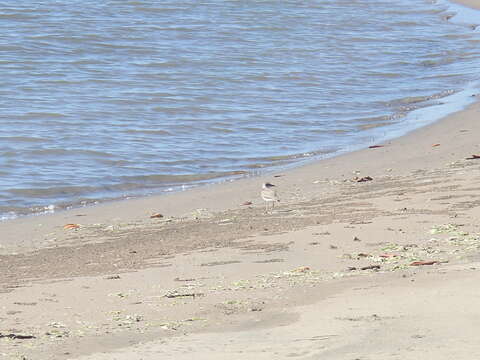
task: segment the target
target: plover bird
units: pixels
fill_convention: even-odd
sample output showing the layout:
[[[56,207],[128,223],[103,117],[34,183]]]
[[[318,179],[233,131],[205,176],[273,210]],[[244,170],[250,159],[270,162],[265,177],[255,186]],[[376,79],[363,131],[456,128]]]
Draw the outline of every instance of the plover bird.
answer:
[[[270,202],[272,205],[272,210],[273,210],[275,202],[279,200],[275,189],[272,189],[276,186],[268,182],[263,184],[261,194],[262,199],[265,201],[266,208],[265,206],[265,211],[268,212],[269,204]]]

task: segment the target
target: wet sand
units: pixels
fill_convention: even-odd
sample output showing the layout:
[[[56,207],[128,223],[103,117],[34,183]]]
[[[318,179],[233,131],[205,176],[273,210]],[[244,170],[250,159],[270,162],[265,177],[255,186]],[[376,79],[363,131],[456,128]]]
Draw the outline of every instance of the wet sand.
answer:
[[[476,9],[480,8],[480,2],[477,0],[455,0],[455,2],[464,6],[470,7],[471,8]]]
[[[0,272],[0,359],[190,359],[254,359],[430,359],[473,359],[480,349],[476,320],[480,314],[477,305],[480,258],[480,160],[471,155],[479,155],[480,102],[467,109],[398,139],[368,149],[317,162],[285,172],[205,187],[170,195],[120,202],[1,223]],[[275,183],[281,200],[272,212],[266,213],[259,192],[264,181]]]

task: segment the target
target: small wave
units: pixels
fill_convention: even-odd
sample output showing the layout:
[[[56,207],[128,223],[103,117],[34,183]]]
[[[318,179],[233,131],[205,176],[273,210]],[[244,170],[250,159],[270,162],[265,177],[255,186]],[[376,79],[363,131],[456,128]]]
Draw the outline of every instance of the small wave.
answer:
[[[153,135],[161,135],[170,136],[172,135],[171,132],[170,132],[166,130],[142,130],[132,129],[129,129],[122,131],[127,134],[134,134]]]
[[[133,63],[135,66],[147,68],[154,68],[152,69],[159,68],[173,68],[181,66],[181,63],[177,61],[167,61],[163,62],[140,62],[142,63],[137,62]]]
[[[325,149],[313,151],[300,153],[289,154],[283,155],[279,155],[260,157],[253,157],[246,159],[250,162],[261,162],[266,163],[264,162],[272,163],[286,161],[290,161],[319,155],[328,154],[336,150],[329,148]]]
[[[53,112],[28,112],[24,114],[21,117],[25,119],[34,119],[53,118],[64,118],[68,117],[66,114]]]
[[[224,133],[228,134],[230,133],[234,133],[234,130],[225,128],[215,127],[213,126],[209,128],[210,131],[220,133]]]
[[[108,62],[101,59],[81,59],[77,60],[70,61],[69,64],[76,65],[107,65],[108,63]]]
[[[31,40],[42,43],[46,45],[53,45],[57,43],[77,44],[82,45],[87,44],[94,41],[97,42],[108,41],[109,39],[103,37],[96,34],[89,34],[87,33],[79,35],[77,34],[60,35],[57,33],[52,34],[40,35],[32,35],[25,37]]]
[[[249,161],[244,167],[251,169],[260,169],[283,165],[285,165],[296,162],[303,159],[308,159],[316,156],[320,156],[334,153],[339,149],[330,148],[326,148],[321,150],[285,155],[271,156],[252,158],[247,159]]]
[[[156,107],[152,107],[152,110],[156,112],[170,114],[170,115],[185,114],[189,114],[204,110],[204,109],[200,108],[196,108],[191,106],[173,107],[157,106]]]
[[[29,158],[39,158],[52,159],[56,159],[63,156],[70,156],[73,158],[77,158],[83,155],[87,157],[96,158],[111,158],[115,155],[104,151],[77,149],[48,148],[43,149],[39,149],[27,150],[22,151],[22,155]],[[7,151],[3,153],[3,156],[8,157],[15,157],[19,155],[19,153],[15,151]]]
[[[437,60],[433,60],[433,59],[421,61],[419,64],[420,65],[426,67],[433,67],[450,64],[457,60],[455,59],[457,58],[449,57],[450,58],[446,57],[448,58],[444,58]]]
[[[185,11],[185,9],[180,7],[164,8],[152,7],[138,6],[134,9],[139,12],[144,12],[149,14],[156,13],[169,13],[174,12]]]
[[[375,123],[370,123],[358,125],[357,124],[356,128],[361,131],[369,130],[386,126],[391,125],[391,122],[379,122]]]
[[[58,86],[67,85],[78,85],[84,82],[85,81],[77,81],[58,79],[60,80],[38,80],[37,83],[45,85],[53,85]]]
[[[448,74],[443,74],[427,75],[421,76],[421,79],[426,79],[424,80],[431,79],[444,79],[453,78],[457,78],[462,75],[459,73],[450,73]]]
[[[385,78],[398,78],[402,76],[403,75],[398,73],[384,72],[372,71],[366,73],[366,76],[373,76]]]
[[[92,43],[94,45],[100,48],[115,50],[127,50],[132,52],[139,51],[146,51],[150,53],[151,51],[149,48],[141,46],[137,46],[130,44],[118,44],[110,42],[105,42],[97,41]]]
[[[50,139],[34,137],[18,136],[0,136],[0,141],[8,141],[16,143],[20,142],[31,143],[40,143],[52,141]]]
[[[1,14],[0,12],[0,20],[21,21],[29,21],[38,19],[41,17],[38,15],[32,15],[19,13],[5,14],[7,13]]]
[[[380,115],[382,116],[364,117],[355,119],[356,121],[366,123],[372,123],[385,122],[391,120],[392,120],[393,116],[389,115]]]
[[[257,127],[253,127],[249,126],[250,127],[242,127],[241,130],[243,131],[257,133],[266,133],[268,130],[264,128]]]
[[[390,9],[387,8],[383,10],[383,14],[391,16],[400,15],[402,16],[407,15],[407,16],[412,14],[411,10],[408,10]],[[437,14],[444,13],[446,9],[440,8],[427,8],[429,9],[423,8],[425,9],[415,9],[417,15],[422,14],[427,14],[425,15],[433,14]]]
[[[313,129],[309,130],[310,133],[319,134],[345,134],[349,133],[349,130],[345,129]]]
[[[166,174],[137,176],[128,176],[122,177],[122,181],[130,183],[155,184],[178,184],[194,182],[198,182],[233,176],[246,175],[248,172],[239,170],[240,171],[213,172],[201,174],[170,175]]]
[[[131,105],[144,104],[145,104],[145,100],[144,99],[126,98],[107,98],[103,100],[105,101],[104,102],[108,104]]]
[[[12,220],[17,218],[22,214],[17,212],[11,211],[5,212],[1,211],[1,207],[0,209],[0,221],[3,221]]]
[[[389,101],[386,105],[388,106],[409,105],[419,104],[428,102],[432,100],[440,99],[451,95],[456,92],[453,90],[447,90],[441,92],[430,95],[418,96],[409,96]]]
[[[405,27],[413,26],[417,26],[418,24],[418,22],[412,21],[399,21],[392,24],[392,28],[394,28],[398,26],[407,26]]]
[[[7,51],[14,52],[22,51],[26,51],[29,50],[25,47],[17,44],[13,45],[9,44],[8,45],[2,44],[0,44],[0,51],[5,52],[9,52]]]
[[[6,189],[5,192],[18,196],[23,196],[29,198],[55,198],[60,197],[63,195],[76,196],[90,193],[94,192],[99,188],[90,186],[59,186],[61,187],[39,188],[30,188]]]
[[[127,160],[115,160],[100,158],[95,160],[97,161],[97,162],[108,166],[119,167],[131,166],[132,164],[132,162]]]

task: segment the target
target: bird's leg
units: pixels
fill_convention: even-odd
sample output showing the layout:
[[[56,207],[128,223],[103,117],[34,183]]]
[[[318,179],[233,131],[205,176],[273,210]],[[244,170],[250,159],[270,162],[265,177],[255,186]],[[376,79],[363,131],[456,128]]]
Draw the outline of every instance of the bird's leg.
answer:
[[[269,201],[266,201],[265,204],[266,204],[265,211],[266,214],[270,213],[272,209],[269,204]]]

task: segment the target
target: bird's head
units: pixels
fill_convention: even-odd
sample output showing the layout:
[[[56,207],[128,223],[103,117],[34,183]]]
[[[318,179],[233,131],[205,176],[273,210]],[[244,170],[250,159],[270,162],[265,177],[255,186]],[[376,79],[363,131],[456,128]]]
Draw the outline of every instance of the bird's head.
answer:
[[[266,189],[273,187],[274,187],[276,186],[268,182],[267,182],[263,184],[263,188]]]

